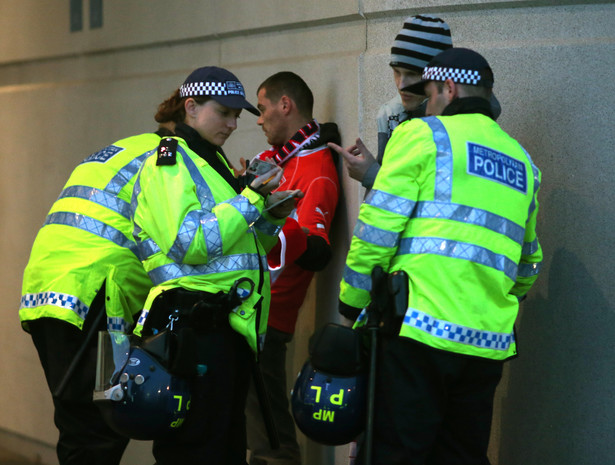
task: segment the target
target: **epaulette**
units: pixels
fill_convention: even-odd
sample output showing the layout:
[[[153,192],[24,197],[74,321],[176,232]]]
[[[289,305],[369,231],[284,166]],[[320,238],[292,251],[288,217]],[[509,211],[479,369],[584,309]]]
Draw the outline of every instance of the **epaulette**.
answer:
[[[160,166],[163,165],[176,165],[176,155],[178,143],[177,139],[166,137],[161,140],[158,148],[156,165]]]

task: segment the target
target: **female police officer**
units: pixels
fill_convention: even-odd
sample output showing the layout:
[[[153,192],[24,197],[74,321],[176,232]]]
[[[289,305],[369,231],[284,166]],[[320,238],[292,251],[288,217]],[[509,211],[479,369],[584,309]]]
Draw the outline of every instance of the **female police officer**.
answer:
[[[157,151],[144,162],[137,179],[132,199],[134,235],[142,255],[145,268],[154,283],[135,332],[145,337],[161,330],[186,326],[196,335],[196,352],[200,375],[194,378],[190,409],[185,423],[176,433],[163,440],[154,440],[153,452],[158,464],[177,463],[245,464],[245,427],[244,410],[251,366],[260,339],[266,328],[270,295],[265,253],[276,243],[278,231],[291,208],[264,210],[284,194],[268,195],[279,183],[283,172],[277,167],[255,179],[242,190],[220,148],[236,128],[239,115],[244,108],[255,115],[260,114],[245,98],[243,86],[233,74],[223,68],[205,67],[193,71],[172,97],[160,105],[156,119],[159,123],[175,123],[175,137],[163,138]]]

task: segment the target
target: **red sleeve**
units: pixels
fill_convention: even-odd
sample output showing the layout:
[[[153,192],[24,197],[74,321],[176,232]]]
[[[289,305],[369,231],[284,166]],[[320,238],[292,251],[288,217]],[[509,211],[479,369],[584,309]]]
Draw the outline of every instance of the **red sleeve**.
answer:
[[[309,229],[309,234],[319,236],[323,238],[329,243],[328,235],[338,201],[338,190],[337,185],[332,178],[325,176],[320,176],[311,182],[303,198],[299,201],[297,209],[298,220],[300,225]]]
[[[302,229],[298,222],[288,217],[280,233],[278,242],[276,244],[267,255],[268,262],[270,269],[276,269],[290,263],[294,263],[295,260],[304,253],[307,248],[307,235]]]

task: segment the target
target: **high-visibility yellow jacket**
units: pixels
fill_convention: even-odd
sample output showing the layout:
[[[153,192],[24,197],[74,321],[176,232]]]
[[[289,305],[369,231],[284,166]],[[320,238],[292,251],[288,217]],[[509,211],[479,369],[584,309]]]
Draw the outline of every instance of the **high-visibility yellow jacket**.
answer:
[[[173,165],[157,165],[158,156],[154,154],[145,161],[139,174],[132,201],[135,238],[144,259],[144,266],[155,286],[149,294],[135,333],[139,335],[154,299],[164,290],[180,287],[190,290],[215,293],[219,291],[228,292],[237,279],[247,278],[254,283],[254,293],[229,314],[229,320],[232,327],[246,338],[252,349],[256,351],[259,336],[263,336],[266,329],[270,297],[270,280],[267,267],[266,254],[275,244],[284,219],[276,219],[264,212],[265,198],[247,187],[238,195],[217,171],[189,148],[183,139],[175,138],[178,142]],[[222,156],[218,154],[221,161],[230,169]],[[241,288],[247,290],[245,283]]]
[[[24,273],[21,304],[19,315],[24,329],[28,331],[28,321],[44,317],[58,318],[74,325],[81,329],[92,301],[105,281],[106,306],[108,329],[124,331],[133,324],[133,316],[141,310],[146,296],[152,285],[137,254],[130,218],[130,199],[138,169],[151,150],[158,147],[160,137],[152,132],[123,139],[91,155],[75,168],[57,200],[52,206],[44,224],[37,235]]]
[[[537,277],[542,257],[535,230],[538,207],[537,196],[541,175],[525,150],[489,117],[476,113],[416,119],[402,124],[394,131],[385,151],[383,164],[372,191],[361,206],[341,285],[340,300],[347,305],[362,308],[370,302],[371,270],[379,264],[387,272],[405,270],[409,276],[409,303],[400,334],[436,348],[457,353],[499,360],[508,358],[516,353],[513,327],[518,311],[518,298],[525,295]]]

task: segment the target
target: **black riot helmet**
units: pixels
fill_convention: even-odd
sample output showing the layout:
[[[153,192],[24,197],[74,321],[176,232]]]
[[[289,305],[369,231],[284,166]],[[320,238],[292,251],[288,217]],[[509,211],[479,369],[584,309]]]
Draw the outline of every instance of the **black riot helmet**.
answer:
[[[307,437],[317,442],[328,445],[339,445],[349,443],[364,430],[367,398],[367,371],[359,334],[350,328],[334,324],[328,324],[314,334],[310,342],[310,357],[303,367],[298,376],[291,394],[291,403],[293,416],[298,427]]]
[[[191,397],[188,380],[173,375],[150,353],[140,347],[128,346],[121,350],[114,348],[115,370],[111,377],[107,376],[97,379],[97,387],[94,393],[94,400],[100,409],[104,419],[112,429],[122,435],[133,439],[150,440],[165,437],[180,428],[185,420],[190,404]],[[102,365],[99,351],[99,374]]]

